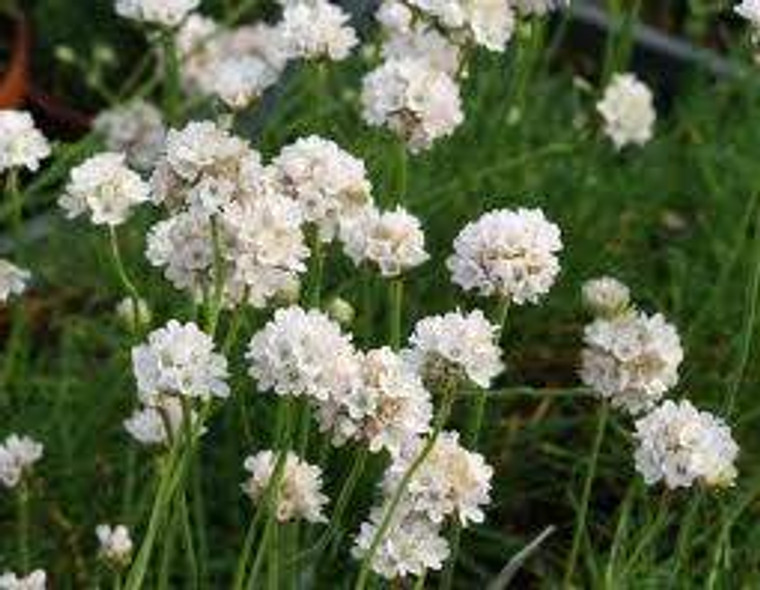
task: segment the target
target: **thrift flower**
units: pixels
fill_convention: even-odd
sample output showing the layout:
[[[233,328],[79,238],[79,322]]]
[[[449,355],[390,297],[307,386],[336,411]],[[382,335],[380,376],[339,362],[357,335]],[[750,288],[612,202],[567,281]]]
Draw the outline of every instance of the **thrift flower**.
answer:
[[[44,448],[42,444],[28,437],[14,434],[8,436],[0,447],[0,482],[7,488],[15,488],[24,476],[31,470],[32,466],[42,458]]]
[[[604,132],[610,138],[617,149],[621,149],[629,144],[642,145],[646,144],[653,136],[653,129],[656,119],[653,97],[651,90],[633,74],[616,74],[605,91],[601,101],[597,105],[597,109],[605,122]]]
[[[6,260],[0,259],[0,303],[7,303],[11,296],[21,294],[26,290],[27,284],[31,278],[31,273],[14,265]]]
[[[11,110],[0,110],[0,173],[11,169],[26,168],[30,171],[35,172],[39,169],[40,162],[50,156],[51,150],[49,143],[42,133],[36,128],[32,117],[28,112]]]
[[[132,556],[133,546],[129,531],[126,526],[122,525],[111,526],[104,524],[96,526],[96,535],[100,545],[99,554],[100,558],[110,566],[117,570],[122,569],[129,565]]]

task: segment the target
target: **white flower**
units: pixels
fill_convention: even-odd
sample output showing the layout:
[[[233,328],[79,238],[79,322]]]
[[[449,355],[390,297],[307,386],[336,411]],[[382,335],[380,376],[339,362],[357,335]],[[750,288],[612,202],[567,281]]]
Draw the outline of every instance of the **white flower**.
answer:
[[[20,295],[26,290],[27,284],[31,278],[31,273],[24,269],[18,267],[6,260],[0,258],[0,303],[5,303],[14,295]]]
[[[476,290],[483,296],[496,296],[515,304],[535,303],[550,290],[560,270],[557,254],[562,248],[560,228],[548,221],[540,209],[519,209],[515,211],[501,210],[487,213],[475,222],[467,225],[460,233],[454,243],[455,254],[447,260],[447,265],[452,274],[452,280],[466,290]]]
[[[28,437],[11,434],[0,447],[0,481],[6,488],[15,488],[22,478],[43,455],[43,445]]]
[[[87,213],[90,217],[93,224],[116,226],[125,222],[133,208],[149,199],[149,187],[138,174],[127,167],[124,154],[112,153],[103,153],[92,157],[71,171],[70,180],[63,195],[59,198],[59,204],[65,211],[68,218],[74,218]]]
[[[749,22],[753,28],[760,29],[760,0],[743,0],[734,6],[734,12]]]
[[[422,59],[427,60],[432,69],[441,71],[453,77],[457,74],[460,64],[460,51],[459,47],[434,28],[419,23],[413,26],[405,27],[400,31],[391,29],[389,34],[382,47],[382,55],[387,60],[412,59]]]
[[[227,362],[224,356],[215,352],[213,339],[202,331],[193,323],[181,324],[175,320],[170,320],[166,326],[149,333],[148,342],[132,349],[133,370],[137,383],[140,400],[147,404],[154,402],[157,396],[168,395],[194,397],[205,399],[212,397],[226,398],[229,394],[229,388],[225,381],[228,377]]]
[[[123,423],[125,429],[135,441],[145,446],[166,445],[171,438],[181,434],[184,426],[184,410],[180,401],[175,397],[160,395],[149,401],[152,405],[139,408],[127,419]],[[195,426],[198,418],[197,413],[191,410],[191,425]]]
[[[307,221],[317,225],[322,240],[326,242],[332,240],[341,224],[355,217],[371,200],[371,189],[364,163],[339,147],[335,142],[315,136],[297,139],[293,144],[284,147],[273,163],[282,190],[299,204]]]
[[[342,60],[349,56],[351,51],[358,43],[356,33],[349,23],[350,17],[340,7],[325,0],[309,0],[305,1],[288,2],[284,7],[282,20],[279,25],[284,45],[292,57],[315,59],[325,57],[335,61]]]
[[[652,138],[656,115],[652,93],[649,88],[632,74],[616,74],[605,91],[602,99],[596,106],[604,121],[605,125],[604,131],[613,142],[616,148],[620,149],[629,144],[644,145]]]
[[[250,364],[249,374],[256,380],[260,391],[272,390],[279,395],[308,396],[322,402],[344,395],[359,384],[360,362],[349,336],[342,333],[339,325],[320,312],[294,306],[276,311],[273,319],[251,339],[246,357]]]
[[[247,107],[262,95],[264,91],[275,83],[279,77],[279,72],[273,69],[265,60],[258,57],[245,55],[235,59],[226,59],[218,63],[209,89],[232,109],[239,110]]]
[[[117,568],[122,568],[128,565],[131,560],[133,545],[129,531],[126,526],[122,525],[113,526],[102,524],[96,527],[96,535],[100,545],[99,554],[102,559],[111,565]]]
[[[734,464],[740,449],[732,437],[730,428],[720,419],[707,412],[698,411],[690,402],[685,400],[678,403],[669,400],[637,422],[635,436],[639,445],[635,454],[636,468],[649,486],[663,480],[668,488],[690,487],[696,479],[709,486],[732,486],[737,474]]]
[[[284,522],[303,519],[313,523],[326,522],[323,510],[329,499],[322,492],[322,471],[320,467],[309,464],[292,452],[288,451],[281,477],[277,498],[277,521]],[[278,461],[278,456],[268,449],[245,459],[244,468],[251,473],[250,479],[242,485],[244,492],[255,502],[261,502],[265,495]]]
[[[364,77],[361,98],[363,109],[363,117],[368,124],[374,126],[386,126],[405,140],[411,151],[418,152],[430,147],[435,140],[451,135],[464,119],[458,85],[448,74],[433,67],[428,59],[403,59],[390,59]]]
[[[20,577],[10,571],[0,575],[0,590],[45,590],[46,586],[46,573],[42,570],[36,570],[25,577]]]
[[[639,312],[632,311],[610,318],[599,318],[584,330],[584,349],[582,355],[581,377],[584,383],[610,402],[614,407],[623,408],[633,415],[651,407],[678,382],[678,370],[683,358],[683,354],[677,330],[659,314],[652,316]]]
[[[403,495],[403,501],[411,511],[425,515],[435,523],[442,523],[446,517],[456,516],[462,525],[466,526],[470,523],[481,523],[486,519],[482,508],[490,502],[490,493],[493,470],[479,453],[469,451],[460,445],[458,432],[445,432],[440,434],[431,451],[411,479]],[[414,444],[406,447],[403,452],[393,460],[384,477],[383,486],[387,497],[392,497],[400,482],[425,445],[425,439],[420,439]]]
[[[199,6],[201,0],[116,0],[115,6],[117,14],[122,17],[157,25],[168,27],[178,27],[187,16]]]
[[[401,207],[397,207],[395,211],[381,212],[373,207],[368,207],[365,213],[354,222],[346,224],[341,233],[341,237],[347,255],[358,265],[365,261],[373,262],[379,267],[382,275],[386,277],[395,277],[407,270],[420,265],[428,260],[429,256],[425,250],[425,237],[419,220]]]
[[[424,376],[429,364],[441,358],[464,371],[472,382],[484,388],[489,387],[492,380],[502,372],[504,368],[498,343],[499,328],[491,324],[479,309],[466,315],[458,311],[436,316],[427,317],[418,322],[410,339],[410,348],[403,353],[418,373]]]
[[[444,27],[458,33],[463,32],[477,44],[493,51],[504,51],[514,31],[515,25],[515,14],[510,2],[503,0],[411,0],[411,4],[427,14],[433,17]]]
[[[382,0],[375,15],[376,20],[381,24],[385,31],[392,35],[397,34],[406,34],[411,32],[414,19],[413,11],[402,0]]]
[[[121,300],[114,310],[119,321],[124,327],[133,332],[137,330],[142,326],[147,326],[151,323],[152,315],[149,305],[145,300],[140,298],[135,301],[130,296]]]
[[[160,110],[153,105],[141,100],[137,100],[130,103],[107,110],[99,114],[94,123],[94,130],[104,138],[106,149],[112,152],[124,152],[129,165],[140,171],[151,171],[155,166],[164,149],[166,132]]]
[[[322,429],[332,431],[334,443],[339,444],[352,439],[367,443],[371,452],[380,452],[383,448],[396,455],[410,439],[429,432],[432,415],[432,404],[430,395],[423,385],[421,380],[401,358],[389,348],[385,347],[365,353],[361,363],[361,384],[346,395],[319,406],[319,417]]]
[[[307,270],[305,262],[311,252],[306,246],[301,226],[302,222],[301,210],[294,201],[278,195],[270,195],[242,203],[232,203],[224,208],[222,219],[228,242],[224,254],[230,267],[229,294],[235,300],[247,295],[247,302],[258,308],[263,308],[275,296],[293,289],[299,282],[299,275]]]
[[[595,316],[608,317],[613,317],[624,312],[629,308],[630,302],[630,291],[628,287],[617,279],[610,277],[603,277],[590,280],[584,283],[582,289],[582,295],[584,304]]]
[[[529,15],[535,14],[538,15],[543,15],[548,12],[560,9],[569,6],[571,0],[514,0],[515,7],[520,14]]]
[[[450,553],[449,544],[442,535],[440,526],[422,515],[410,513],[402,504],[396,511],[371,563],[372,570],[387,579],[392,580],[409,576],[421,576],[428,570],[440,570]],[[375,535],[383,519],[384,511],[381,506],[372,509],[369,522],[363,523],[352,550],[352,555],[357,559],[362,560],[372,544]]]
[[[39,169],[40,161],[50,157],[51,149],[46,137],[36,128],[30,113],[24,111],[0,110],[0,172],[15,168],[25,167],[33,173]]]

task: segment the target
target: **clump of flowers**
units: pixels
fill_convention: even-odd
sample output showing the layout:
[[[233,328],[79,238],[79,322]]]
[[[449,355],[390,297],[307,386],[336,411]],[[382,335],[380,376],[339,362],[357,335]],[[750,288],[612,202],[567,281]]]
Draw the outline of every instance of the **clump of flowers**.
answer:
[[[419,374],[423,376],[425,383],[435,383],[450,377],[451,368],[455,373],[461,371],[466,378],[481,387],[488,388],[492,380],[502,372],[504,368],[498,343],[499,328],[490,323],[479,309],[468,314],[464,314],[458,311],[436,316],[427,317],[418,322],[410,339],[410,347],[404,351],[405,356]]]
[[[15,169],[25,168],[33,172],[39,169],[41,161],[49,157],[51,153],[50,145],[44,135],[36,128],[33,118],[28,112],[11,110],[0,110],[0,172]]]
[[[11,572],[7,572],[0,575],[0,590],[46,590],[47,575],[44,571],[38,569],[23,577]]]
[[[6,260],[0,258],[0,303],[6,303],[14,295],[20,295],[26,290],[27,284],[31,278],[31,273],[24,269],[18,267]]]
[[[755,39],[760,29],[760,1],[756,0],[743,0],[734,6],[734,12],[749,22],[752,28]]]
[[[44,449],[43,445],[29,437],[13,434],[8,436],[0,447],[0,482],[7,488],[14,488],[20,483],[22,479],[42,457]]]
[[[423,264],[430,258],[425,249],[425,239],[419,219],[410,214],[401,206],[392,211],[383,212],[371,207],[353,223],[347,224],[341,236],[347,255],[358,265],[366,261],[377,264],[383,277],[395,277],[407,270]]]
[[[99,557],[107,564],[115,570],[120,570],[128,566],[131,560],[133,548],[133,543],[128,528],[123,525],[119,525],[113,526],[105,524],[101,524],[96,527],[95,533],[100,545],[99,552]]]
[[[635,456],[636,468],[649,486],[662,481],[669,488],[690,487],[697,481],[711,487],[723,487],[733,485],[737,473],[734,463],[738,455],[739,448],[732,436],[730,428],[720,419],[707,412],[699,411],[687,399],[677,403],[669,400],[636,422],[635,438],[638,444]]]
[[[327,58],[334,61],[342,60],[349,56],[351,51],[358,43],[356,33],[349,23],[350,16],[337,5],[325,0],[284,0],[282,22],[278,25],[286,51],[293,57],[309,59]]]
[[[179,26],[191,12],[198,8],[201,0],[116,0],[115,6],[117,14],[122,17],[154,25],[171,28]]]
[[[93,224],[100,225],[117,226],[125,222],[134,207],[149,200],[149,187],[138,174],[127,167],[125,154],[116,153],[102,153],[91,158],[72,170],[70,180],[63,195],[59,198],[59,204],[64,210],[68,218],[74,218],[84,214],[88,214]]]
[[[466,290],[474,290],[484,296],[495,296],[514,304],[535,303],[550,290],[560,270],[557,254],[562,248],[560,228],[547,220],[540,209],[519,209],[515,211],[503,210],[487,213],[478,220],[467,225],[457,237],[454,243],[454,254],[447,260],[447,265],[452,274],[452,280]]]
[[[191,398],[207,399],[212,397],[225,398],[229,395],[229,388],[226,382],[228,376],[227,361],[224,356],[216,352],[213,339],[202,331],[193,322],[182,324],[175,320],[170,320],[164,327],[151,332],[146,343],[136,346],[132,351],[133,370],[136,380],[140,400],[149,405],[162,396],[183,396]]]
[[[151,172],[164,149],[166,133],[161,112],[156,106],[140,99],[132,102],[101,112],[95,120],[93,125],[95,132],[103,138],[106,149],[110,152],[125,153],[127,164],[137,170],[145,172]]]
[[[288,452],[282,468],[282,473],[278,482],[276,516],[278,522],[287,522],[301,519],[314,523],[318,523],[327,521],[323,511],[329,499],[322,491],[322,470],[317,466],[311,465],[301,459],[293,452]],[[244,463],[244,467],[251,474],[249,480],[242,485],[243,491],[255,502],[261,502],[270,486],[278,461],[277,455],[269,449],[247,458]]]
[[[633,74],[616,74],[609,85],[605,90],[602,99],[597,105],[597,110],[604,120],[604,131],[618,150],[628,145],[644,145],[652,138],[656,115],[652,93],[650,89]]]

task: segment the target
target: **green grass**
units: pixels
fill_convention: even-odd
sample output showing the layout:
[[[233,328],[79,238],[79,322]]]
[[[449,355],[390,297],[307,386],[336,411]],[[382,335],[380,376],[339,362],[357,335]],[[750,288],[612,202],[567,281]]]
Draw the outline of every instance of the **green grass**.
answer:
[[[483,303],[455,291],[443,269],[452,240],[463,224],[494,207],[539,206],[563,228],[565,246],[561,279],[543,305],[512,310],[504,339],[508,370],[489,399],[481,447],[496,468],[494,498],[486,524],[465,531],[455,587],[483,588],[513,555],[550,524],[558,529],[524,565],[515,586],[550,588],[561,585],[596,425],[598,403],[574,391],[583,323],[578,288],[585,278],[612,273],[629,284],[643,308],[662,311],[680,328],[686,353],[681,382],[674,394],[722,414],[735,402],[729,419],[742,448],[737,487],[719,493],[695,490],[668,493],[646,487],[633,470],[630,419],[613,413],[602,446],[574,580],[577,588],[753,588],[760,579],[758,508],[760,454],[756,307],[760,266],[760,178],[757,173],[759,93],[749,81],[715,83],[692,75],[661,115],[655,140],[644,148],[616,154],[598,132],[593,110],[594,96],[578,91],[568,72],[535,68],[517,90],[513,51],[506,60],[478,53],[466,86],[467,121],[452,139],[408,162],[408,206],[424,219],[432,260],[407,280],[403,325],[406,334],[417,317]],[[88,588],[97,585],[95,524],[120,520],[141,530],[152,499],[152,457],[131,444],[121,425],[136,401],[129,361],[130,336],[118,324],[111,309],[124,294],[108,259],[107,237],[81,223],[65,222],[55,211],[45,238],[22,247],[23,262],[36,272],[35,291],[24,303],[25,329],[7,344],[0,362],[0,435],[23,431],[46,443],[46,455],[36,472],[33,489],[33,565],[47,568],[57,588]],[[215,418],[202,442],[201,477],[205,500],[211,588],[229,585],[252,511],[239,492],[243,457],[252,451],[250,436],[260,441],[270,435],[273,409],[268,396],[253,396],[253,383],[243,376],[242,347],[265,316],[249,312],[233,355],[235,397]],[[399,183],[399,158],[393,140],[360,124],[355,96],[363,62],[330,68],[330,99],[315,100],[315,76],[308,70],[296,71],[265,122],[241,119],[239,132],[260,129],[253,144],[269,156],[302,133],[323,133],[367,161],[380,202],[390,202]],[[363,346],[387,341],[387,297],[384,282],[358,274],[336,250],[329,252],[325,296],[342,295],[359,310],[354,329]],[[188,308],[142,257],[144,231],[154,214],[147,211],[131,224],[125,237],[128,268],[152,303],[158,321],[189,314]],[[347,554],[348,538],[342,538],[335,557],[314,565],[307,576],[319,588],[348,588],[358,569]],[[0,572],[16,564],[14,503],[6,492],[0,493]],[[355,532],[365,516],[381,463],[373,459],[359,500],[346,517],[347,530]],[[327,486],[333,499],[350,467],[347,451],[336,451]],[[34,195],[31,209],[42,209],[61,187],[52,185]],[[178,558],[172,587],[182,587],[183,560]],[[509,114],[523,96],[520,121],[511,124]]]

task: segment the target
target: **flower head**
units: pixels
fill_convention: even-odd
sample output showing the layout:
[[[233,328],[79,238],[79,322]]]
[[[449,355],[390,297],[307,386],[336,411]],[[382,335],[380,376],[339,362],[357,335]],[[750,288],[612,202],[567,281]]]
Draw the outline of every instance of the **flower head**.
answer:
[[[24,476],[32,467],[38,461],[42,458],[44,449],[42,444],[26,436],[20,436],[13,434],[8,436],[0,447],[0,483],[9,488],[15,488]]]
[[[601,101],[597,105],[597,109],[604,121],[605,125],[604,131],[618,150],[630,144],[643,145],[652,138],[656,115],[651,90],[633,74],[616,74],[605,91]]]
[[[628,310],[630,303],[630,291],[628,287],[617,279],[610,277],[603,277],[587,281],[582,288],[582,295],[584,304],[595,316],[606,317],[613,317],[622,314]]]
[[[90,217],[93,224],[116,226],[125,222],[134,207],[149,200],[149,187],[136,172],[129,169],[126,164],[126,155],[108,152],[94,156],[72,170],[71,177],[64,194],[59,198],[59,204],[65,211],[68,218],[74,218],[87,213]]]
[[[100,558],[112,567],[116,569],[121,569],[127,566],[131,560],[133,545],[129,531],[126,526],[122,525],[111,526],[104,524],[96,526],[96,533],[100,546],[99,552]]]
[[[25,577],[20,577],[10,571],[0,575],[0,590],[45,590],[47,577],[43,570],[35,570]]]
[[[5,303],[14,295],[19,295],[24,292],[31,277],[31,273],[14,265],[6,260],[0,258],[0,303]]]
[[[166,132],[160,110],[153,105],[144,101],[138,100],[130,103],[107,110],[99,114],[94,123],[94,129],[104,140],[106,149],[111,152],[124,153],[128,164],[137,170],[144,171],[151,171],[155,166],[164,148]]]
[[[294,453],[289,451],[284,464],[277,497],[278,503],[276,513],[278,522],[286,522],[301,519],[314,523],[324,522],[327,520],[322,511],[329,500],[322,492],[322,470],[317,466],[312,465],[301,459]],[[278,461],[277,455],[268,449],[246,459],[243,466],[252,475],[242,486],[245,493],[255,502],[260,502],[267,491]]]
[[[475,222],[467,225],[457,237],[454,243],[454,253],[447,262],[453,281],[466,290],[475,290],[485,296],[496,296],[517,305],[536,302],[549,291],[561,268],[556,254],[562,249],[561,234],[558,227],[547,220],[540,209],[519,209],[515,211],[503,210],[487,213]]]
[[[191,12],[198,8],[201,0],[116,0],[115,8],[118,15],[122,17],[155,25],[173,28],[179,26]]]
[[[593,389],[602,397],[609,400],[614,407],[620,407],[634,414],[650,408],[678,382],[678,370],[683,358],[683,352],[677,331],[661,314],[650,316],[644,313],[631,311],[611,318],[600,318],[585,328],[584,336],[585,347],[582,354],[581,378],[585,384]]]
[[[753,28],[760,29],[760,0],[743,0],[734,6],[734,12],[749,22]]]
[[[37,129],[30,114],[24,111],[0,110],[0,172],[16,168],[24,167],[33,172],[39,170],[40,162],[50,156],[51,150],[49,143],[42,133]]]
[[[688,401],[675,402],[668,400],[649,414],[637,421],[635,437],[639,444],[635,454],[636,468],[649,486],[662,480],[668,488],[690,487],[697,480],[707,485],[720,487],[732,485],[737,474],[734,464],[740,449],[732,437],[730,428],[720,419],[707,412],[699,411]]]
[[[337,5],[325,0],[297,0],[285,2],[282,20],[279,27],[283,42],[290,56],[296,58],[315,59],[324,57],[336,61],[342,60],[349,56],[351,51],[358,43],[356,33],[349,23],[350,16]]]
[[[124,428],[133,439],[142,445],[148,446],[161,445],[167,445],[173,438],[183,433],[185,412],[179,399],[167,396],[160,396],[150,401],[151,405],[147,405],[135,410],[131,416],[123,422]],[[195,411],[191,410],[190,414],[191,426],[196,426],[198,417]]]
[[[213,339],[202,331],[193,323],[181,324],[175,320],[170,320],[166,326],[150,333],[147,343],[134,347],[132,351],[133,370],[141,400],[148,404],[155,403],[156,399],[165,395],[207,399],[211,397],[226,398],[229,394],[229,388],[226,382],[228,376],[227,361],[224,356],[215,352]]]

